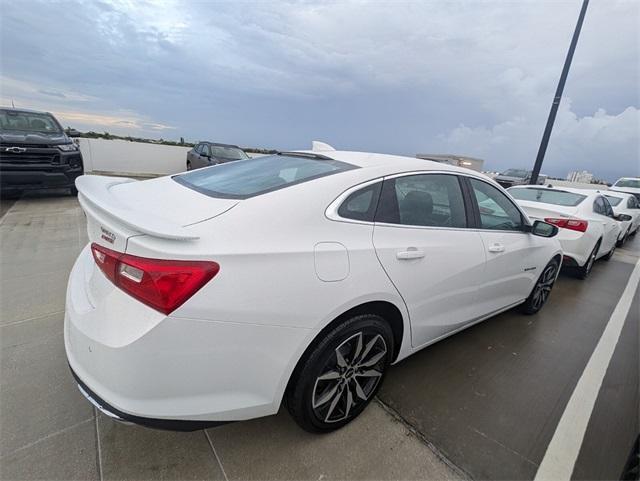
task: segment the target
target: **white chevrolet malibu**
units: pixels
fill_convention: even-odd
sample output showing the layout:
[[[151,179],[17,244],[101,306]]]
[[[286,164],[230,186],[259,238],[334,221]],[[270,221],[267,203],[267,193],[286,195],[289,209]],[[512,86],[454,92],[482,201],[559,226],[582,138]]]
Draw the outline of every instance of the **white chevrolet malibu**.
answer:
[[[546,185],[548,186],[517,186],[509,188],[509,192],[532,220],[540,219],[560,227],[558,238],[562,246],[564,257],[564,265],[575,269],[579,278],[585,279],[591,272],[594,262],[601,257],[608,261],[613,255],[621,232],[621,224],[629,222],[632,218],[624,214],[615,214],[608,199],[599,191]]]
[[[449,335],[517,305],[530,314],[537,312],[548,298],[563,258],[555,226],[544,222],[532,223],[507,193],[487,177],[465,169],[413,158],[376,154],[327,150],[287,153],[233,162],[172,176],[143,181],[86,175],[77,180],[80,204],[86,213],[90,243],[81,253],[70,275],[66,302],[65,343],[69,365],[83,394],[103,412],[117,419],[153,427],[186,430],[274,414],[283,401],[295,420],[306,430],[320,432],[339,428],[358,416],[379,389],[388,366]]]

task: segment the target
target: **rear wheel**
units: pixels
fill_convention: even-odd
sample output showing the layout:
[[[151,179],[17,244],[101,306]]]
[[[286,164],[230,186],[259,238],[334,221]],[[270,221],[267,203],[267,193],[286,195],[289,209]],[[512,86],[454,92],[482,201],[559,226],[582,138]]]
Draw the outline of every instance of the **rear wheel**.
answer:
[[[376,315],[366,314],[353,317],[328,332],[310,351],[301,362],[289,384],[286,395],[286,407],[299,426],[310,432],[329,432],[344,426],[359,415],[375,395],[383,381],[386,370],[393,357],[393,335],[390,327],[384,319]]]
[[[70,192],[71,196],[76,196],[78,195],[78,191],[76,187],[74,186],[70,188]]]
[[[559,263],[555,258],[547,264],[526,301],[522,304],[522,309],[524,313],[529,315],[537,313],[544,305],[548,299],[549,296],[557,277],[559,267]]]
[[[618,243],[614,244],[610,251],[602,258],[606,261],[608,261],[612,258],[616,248],[617,244]]]
[[[576,273],[577,277],[581,279],[585,279],[589,276],[591,272],[597,256],[598,250],[600,246],[600,241],[598,241],[594,247],[587,260],[583,266],[577,268]]]
[[[192,169],[191,162],[189,161],[187,161],[186,165],[187,171],[193,170]]]
[[[631,234],[630,229],[631,231],[631,226],[629,226],[625,234],[622,238],[623,239],[619,239],[616,244],[617,247],[622,247],[624,244],[628,239]]]

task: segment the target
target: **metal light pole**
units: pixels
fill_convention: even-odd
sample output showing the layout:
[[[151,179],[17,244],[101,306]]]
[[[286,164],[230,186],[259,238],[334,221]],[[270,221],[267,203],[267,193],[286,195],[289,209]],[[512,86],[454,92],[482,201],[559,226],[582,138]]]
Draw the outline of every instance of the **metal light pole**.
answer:
[[[589,0],[583,0],[582,6],[571,42],[560,78],[552,104],[542,138],[529,184],[537,184],[538,178],[545,155],[559,105],[561,101],[563,91],[570,67],[582,26],[588,5]]]

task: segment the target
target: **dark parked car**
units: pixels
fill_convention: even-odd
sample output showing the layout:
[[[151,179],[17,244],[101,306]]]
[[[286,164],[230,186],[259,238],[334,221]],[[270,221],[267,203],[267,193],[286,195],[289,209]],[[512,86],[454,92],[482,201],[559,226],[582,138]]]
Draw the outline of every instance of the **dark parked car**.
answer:
[[[527,184],[530,182],[532,171],[521,169],[509,169],[497,176],[493,179],[504,188],[508,188],[517,185],[522,185]],[[545,182],[548,176],[540,174],[538,178],[537,184],[542,186]]]
[[[233,145],[209,142],[200,142],[192,149],[187,154],[186,166],[188,171],[189,170],[210,166],[231,161],[248,159],[249,157],[242,149],[237,146]]]
[[[3,196],[17,195],[27,190],[50,188],[69,188],[72,194],[76,194],[75,179],[83,173],[83,159],[78,146],[66,135],[58,121],[50,113],[10,108],[0,108],[0,168],[1,190]]]

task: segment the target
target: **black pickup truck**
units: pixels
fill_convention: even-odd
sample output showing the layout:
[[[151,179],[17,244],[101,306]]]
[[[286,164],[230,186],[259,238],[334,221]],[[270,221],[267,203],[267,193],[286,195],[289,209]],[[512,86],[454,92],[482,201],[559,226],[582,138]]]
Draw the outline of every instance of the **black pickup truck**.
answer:
[[[2,196],[15,196],[26,190],[41,189],[70,189],[73,195],[77,194],[74,180],[83,173],[83,158],[78,146],[67,136],[57,120],[50,113],[10,108],[0,108],[0,179]]]

